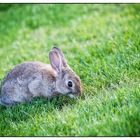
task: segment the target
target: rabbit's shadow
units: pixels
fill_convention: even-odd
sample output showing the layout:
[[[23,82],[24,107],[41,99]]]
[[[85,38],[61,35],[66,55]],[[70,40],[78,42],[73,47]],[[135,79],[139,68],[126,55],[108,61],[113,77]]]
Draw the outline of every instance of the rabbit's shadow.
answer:
[[[42,115],[40,114],[44,113],[44,112],[49,114],[50,113],[56,110],[61,111],[63,108],[63,106],[72,106],[76,103],[76,99],[70,99],[69,97],[64,96],[60,96],[50,99],[45,99],[41,97],[37,98],[36,98],[29,103],[19,104],[15,105],[11,107],[8,107],[0,106],[0,129],[2,127],[6,127],[7,129],[11,127],[10,122],[17,124],[21,122],[28,122],[28,120],[34,118],[35,120],[35,116]],[[6,124],[6,126],[1,126],[2,125],[3,125]]]

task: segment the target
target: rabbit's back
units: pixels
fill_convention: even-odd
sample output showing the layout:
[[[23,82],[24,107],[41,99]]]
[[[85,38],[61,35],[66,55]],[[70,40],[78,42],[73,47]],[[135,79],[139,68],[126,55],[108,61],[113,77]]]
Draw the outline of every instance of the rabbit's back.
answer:
[[[40,62],[24,62],[26,63],[19,64],[12,69],[6,76],[4,79],[4,82],[10,80],[15,80],[20,77],[21,79],[21,76],[23,80],[30,78],[36,73],[38,73],[41,68],[45,66],[46,65]]]

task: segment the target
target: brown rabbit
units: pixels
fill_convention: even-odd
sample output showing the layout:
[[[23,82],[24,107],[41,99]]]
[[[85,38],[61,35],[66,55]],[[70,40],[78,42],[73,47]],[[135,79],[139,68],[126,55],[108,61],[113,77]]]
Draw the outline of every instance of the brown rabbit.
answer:
[[[53,47],[51,51],[49,53],[49,57],[51,65],[42,63],[40,62],[26,62],[18,65],[12,70],[8,73],[4,79],[1,90],[0,104],[7,106],[10,106],[16,103],[22,103],[27,101],[31,101],[34,97],[40,96],[49,97],[47,98],[52,97],[56,95],[62,94],[63,95],[67,95],[71,97],[75,97],[81,94],[81,84],[80,79],[75,73],[68,65],[60,49],[56,47]]]

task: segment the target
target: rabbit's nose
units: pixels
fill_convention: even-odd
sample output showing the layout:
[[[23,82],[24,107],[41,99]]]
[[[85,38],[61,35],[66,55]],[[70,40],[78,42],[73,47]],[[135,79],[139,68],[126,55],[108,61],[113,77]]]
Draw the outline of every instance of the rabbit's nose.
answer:
[[[82,94],[81,90],[79,93],[79,96],[83,95]]]
[[[77,90],[78,95],[81,96],[82,94],[82,88],[80,86]]]

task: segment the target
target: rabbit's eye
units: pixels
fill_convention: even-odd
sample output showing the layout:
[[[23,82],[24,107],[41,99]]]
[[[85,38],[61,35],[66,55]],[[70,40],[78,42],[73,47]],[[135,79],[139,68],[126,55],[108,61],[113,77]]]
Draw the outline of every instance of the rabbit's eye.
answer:
[[[68,81],[68,86],[71,87],[73,86],[72,81]]]

